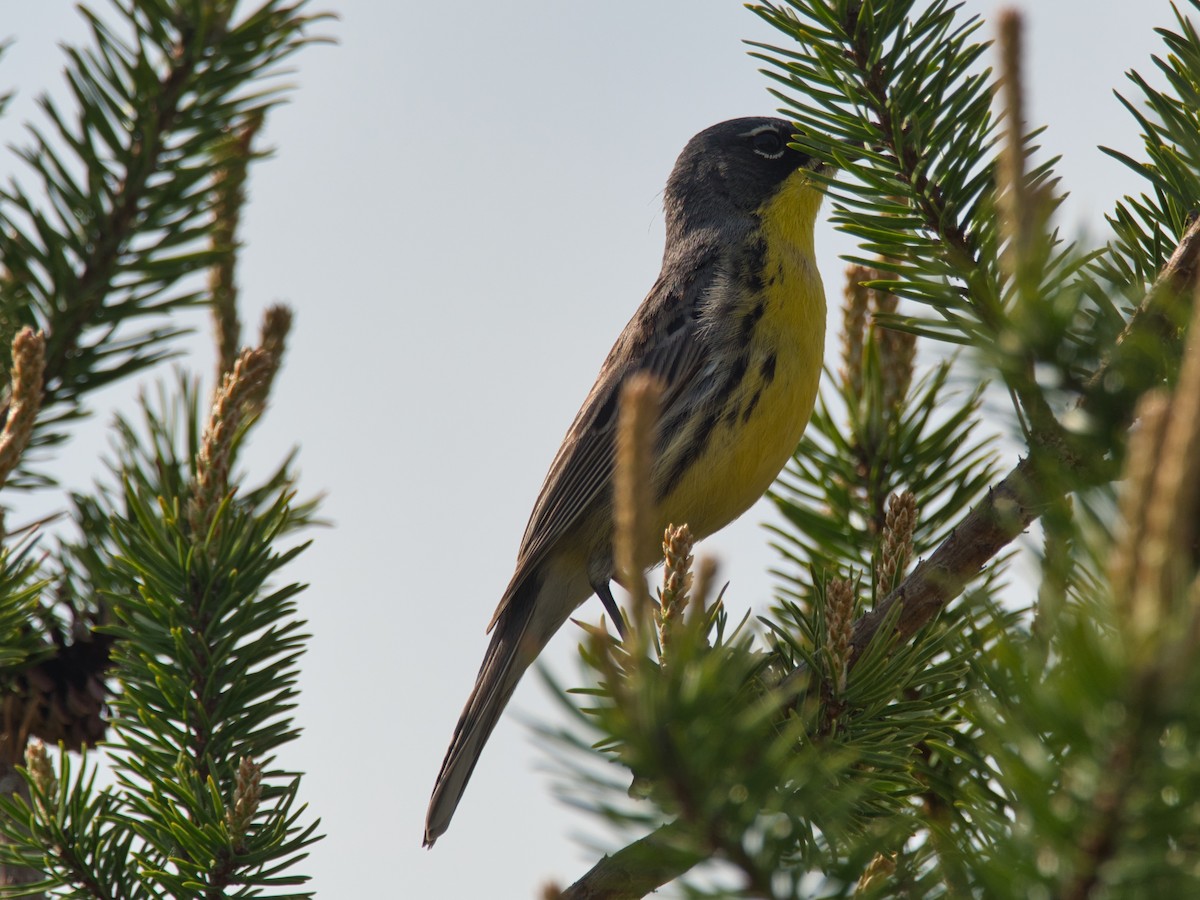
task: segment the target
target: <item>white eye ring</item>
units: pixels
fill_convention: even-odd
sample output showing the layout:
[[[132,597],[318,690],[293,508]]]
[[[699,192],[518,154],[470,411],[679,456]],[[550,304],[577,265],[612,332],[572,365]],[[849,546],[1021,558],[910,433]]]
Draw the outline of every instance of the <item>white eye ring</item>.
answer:
[[[753,141],[758,135],[769,134],[773,136],[778,142],[779,149],[775,151],[769,151],[756,146],[752,147],[753,151],[758,155],[766,159],[773,160],[781,158],[784,154],[787,148],[787,144],[779,135],[773,125],[760,125],[749,132],[745,135]]]

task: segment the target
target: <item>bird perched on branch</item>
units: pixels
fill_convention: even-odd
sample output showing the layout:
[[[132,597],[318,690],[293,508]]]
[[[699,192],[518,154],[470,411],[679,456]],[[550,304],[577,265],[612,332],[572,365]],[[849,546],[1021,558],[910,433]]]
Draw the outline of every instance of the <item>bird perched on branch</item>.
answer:
[[[659,536],[668,523],[687,523],[697,539],[714,533],[744,512],[766,491],[796,447],[813,408],[822,363],[826,305],[814,253],[814,226],[824,192],[815,176],[823,163],[791,146],[792,124],[776,118],[741,118],[713,125],[691,138],[678,159],[665,189],[666,241],[661,274],[611,350],[549,469],[520,546],[515,572],[490,623],[491,641],[437,778],[427,814],[424,843],[430,847],[447,828],[481,752],[522,675],[572,612],[594,592],[619,626],[622,620],[609,586],[614,577],[612,482],[618,399],[622,385],[633,373],[648,372],[662,385],[661,411],[656,425],[649,506]],[[657,538],[636,549],[637,565],[648,569],[662,552]]]

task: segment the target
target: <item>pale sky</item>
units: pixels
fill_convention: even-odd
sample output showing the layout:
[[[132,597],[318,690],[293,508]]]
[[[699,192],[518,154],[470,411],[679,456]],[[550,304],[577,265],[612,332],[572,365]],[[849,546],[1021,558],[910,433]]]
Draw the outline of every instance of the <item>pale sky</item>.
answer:
[[[340,45],[310,48],[295,58],[297,93],[267,121],[266,137],[278,155],[252,172],[240,267],[244,317],[253,335],[263,306],[283,299],[297,314],[286,364],[246,462],[262,474],[298,445],[302,493],[326,492],[323,514],[334,523],[284,576],[311,584],[300,603],[315,639],[301,665],[300,740],[283,752],[283,764],[307,772],[301,794],[328,834],[303,866],[321,897],[531,898],[546,878],[568,884],[595,862],[575,836],[603,830],[552,797],[543,754],[520,719],[558,716],[535,676],[526,678],[483,755],[451,828],[430,852],[419,847],[428,793],[486,645],[484,629],[511,572],[518,543],[547,466],[607,350],[654,280],[662,253],[661,190],[677,154],[691,134],[724,118],[773,113],[775,105],[741,40],[777,38],[736,0],[460,3],[350,1],[334,6],[342,20],[323,27]],[[1136,130],[1112,95],[1131,66],[1150,74],[1149,54],[1161,50],[1151,28],[1173,22],[1168,0],[1026,1],[1030,123],[1050,125],[1042,145],[1065,158],[1059,171],[1071,196],[1060,222],[1069,233],[1105,234],[1103,216],[1117,196],[1142,186],[1096,144],[1137,152]],[[43,88],[63,97],[58,41],[82,38],[81,21],[68,0],[9,1],[1,28],[17,41],[0,65],[0,85],[20,91],[0,129],[4,142],[22,141],[19,123],[36,115],[31,99]],[[764,504],[702,546],[720,559],[734,613],[766,607],[773,590]],[[68,486],[83,487],[97,474],[110,408],[129,408],[129,385],[101,402],[53,469]],[[847,242],[823,222],[816,239],[831,305],[836,306]],[[543,655],[563,682],[577,685],[576,630],[568,625]],[[210,339],[202,332],[188,364],[206,375],[211,369]],[[966,10],[989,15],[1001,4],[967,0]],[[601,607],[592,599],[578,613],[593,622]],[[36,502],[61,508],[60,494]],[[10,153],[2,176],[17,170]]]

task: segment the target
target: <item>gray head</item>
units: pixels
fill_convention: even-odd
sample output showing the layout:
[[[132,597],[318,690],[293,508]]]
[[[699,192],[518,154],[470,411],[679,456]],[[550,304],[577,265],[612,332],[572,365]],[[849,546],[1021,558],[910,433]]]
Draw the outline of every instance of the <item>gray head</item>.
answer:
[[[698,133],[687,144],[678,159],[667,184],[664,201],[668,239],[692,228],[721,224],[731,216],[752,216],[795,171],[801,168],[815,169],[819,163],[811,157],[788,147],[794,133],[792,124],[782,119],[766,117],[747,117],[718,123]]]

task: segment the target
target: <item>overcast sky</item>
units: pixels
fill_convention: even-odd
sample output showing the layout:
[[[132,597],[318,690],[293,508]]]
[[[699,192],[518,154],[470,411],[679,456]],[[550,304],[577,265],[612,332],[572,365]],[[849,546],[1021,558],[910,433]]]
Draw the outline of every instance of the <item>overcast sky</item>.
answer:
[[[484,628],[511,573],[517,545],[546,468],[611,343],[655,279],[662,252],[661,190],[678,151],[693,133],[724,118],[771,113],[775,105],[741,41],[776,37],[736,0],[611,0],[607,2],[349,2],[324,28],[340,45],[310,48],[297,57],[294,101],[271,117],[265,135],[278,154],[252,172],[240,272],[245,320],[256,330],[258,310],[281,299],[298,315],[283,375],[247,459],[261,474],[298,444],[303,492],[327,492],[323,512],[333,523],[286,575],[312,585],[300,601],[315,636],[304,662],[298,718],[306,732],[281,761],[308,773],[301,792],[329,836],[313,849],[307,868],[321,897],[525,898],[549,877],[568,884],[594,861],[573,836],[595,825],[552,798],[541,752],[513,711],[544,720],[555,713],[536,678],[526,678],[482,759],[451,828],[430,853],[419,848],[431,785],[486,644]],[[1030,123],[1050,126],[1043,145],[1065,158],[1060,171],[1071,194],[1060,222],[1068,231],[1104,235],[1103,215],[1117,196],[1141,186],[1096,144],[1137,152],[1136,129],[1111,94],[1131,66],[1150,73],[1149,54],[1160,49],[1151,28],[1172,23],[1168,0],[1061,0],[1026,4]],[[0,137],[15,142],[40,90],[63,96],[59,41],[82,39],[81,22],[68,0],[9,1],[0,27],[17,41],[0,65],[0,84],[19,90]],[[736,613],[769,602],[773,554],[761,525],[773,514],[761,504],[702,548],[719,556]],[[129,387],[100,403],[55,470],[68,486],[85,486],[96,474],[110,408],[129,403]],[[835,305],[847,242],[822,225],[816,243]],[[574,684],[576,631],[568,626],[544,656],[566,682]],[[212,370],[207,334],[193,340],[195,370]],[[968,0],[966,10],[990,16],[1000,4]],[[589,621],[601,614],[593,599],[580,612]],[[16,171],[11,153],[0,175]]]

